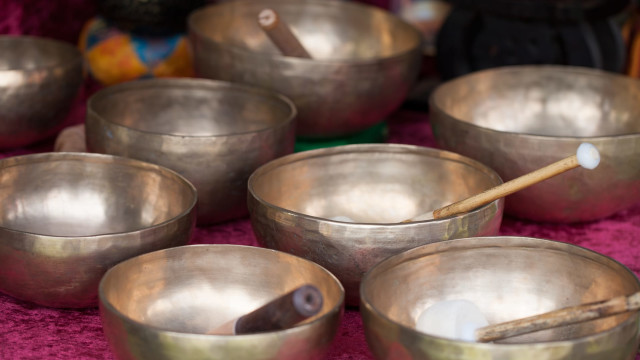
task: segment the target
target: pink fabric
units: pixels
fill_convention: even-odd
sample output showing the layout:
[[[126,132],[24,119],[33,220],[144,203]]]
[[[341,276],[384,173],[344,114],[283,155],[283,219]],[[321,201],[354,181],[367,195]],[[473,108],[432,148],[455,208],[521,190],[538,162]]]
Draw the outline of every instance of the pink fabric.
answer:
[[[0,359],[113,359],[103,333],[97,309],[73,310],[60,310],[40,307],[0,294]],[[501,234],[529,236],[557,240],[583,246],[613,258],[626,265],[637,274],[640,274],[640,203],[633,207],[603,220],[589,223],[570,225],[540,224],[505,218],[501,230]],[[75,43],[80,29],[84,22],[94,14],[94,4],[88,0],[0,0],[0,34],[28,34],[52,37]],[[347,309],[327,359],[342,359],[363,360],[372,358],[365,341],[362,322],[357,309]],[[427,118],[423,113],[399,112],[392,117],[389,128],[390,142],[430,146],[435,146]],[[225,243],[249,245],[257,245],[248,220],[244,219],[215,226],[196,228],[192,244],[210,244]],[[69,124],[83,122],[86,98],[97,89],[87,84],[68,119]],[[52,139],[27,148],[10,150],[0,154],[0,158],[36,152],[51,151],[53,144]],[[373,0],[368,2],[384,7],[388,5],[388,0]]]

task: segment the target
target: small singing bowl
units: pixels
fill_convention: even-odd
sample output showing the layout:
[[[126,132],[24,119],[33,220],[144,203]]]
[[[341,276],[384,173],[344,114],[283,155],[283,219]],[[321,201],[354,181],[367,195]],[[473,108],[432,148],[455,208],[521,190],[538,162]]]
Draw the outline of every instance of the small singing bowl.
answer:
[[[189,182],[173,171],[154,165],[130,159],[105,155],[80,153],[45,153],[0,159],[0,291],[19,299],[50,307],[73,308],[96,306],[98,302],[98,285],[101,278],[110,267],[124,260],[143,253],[186,244],[189,240],[195,223],[196,190]]]
[[[439,86],[432,95],[430,120],[435,138],[442,147],[480,161],[498,172],[505,182],[575,153],[580,143],[587,142],[594,144],[601,154],[601,162],[596,170],[576,169],[506,197],[505,213],[521,218],[538,221],[563,222],[591,221],[611,215],[640,201],[640,120],[640,81],[624,76],[592,69],[563,66],[516,66],[486,70],[460,77]]]
[[[122,262],[106,273],[100,284],[100,310],[105,334],[116,357],[120,359],[210,359],[258,360],[275,359],[281,360],[322,359],[335,336],[343,311],[344,291],[339,282],[331,273],[314,263],[288,254],[263,248],[234,245],[190,245],[147,254]],[[225,323],[239,317],[304,284],[314,285],[323,294],[323,305],[319,313],[290,328],[245,335],[211,335],[207,333]]]
[[[392,358],[442,360],[467,359],[471,360],[490,359],[512,360],[533,359],[559,360],[574,359],[587,360],[634,359],[638,347],[640,318],[637,312],[623,314],[611,317],[519,336],[490,343],[481,343],[455,340],[421,332],[415,329],[417,318],[424,310],[438,302],[448,300],[467,300],[475,303],[491,324],[513,320],[567,307],[633,293],[640,290],[640,282],[629,269],[608,257],[574,245],[542,239],[518,237],[487,237],[460,239],[426,245],[389,258],[372,268],[363,279],[361,289],[361,310],[367,343],[377,359]]]
[[[303,152],[277,159],[256,170],[249,179],[249,209],[252,227],[258,241],[266,247],[290,253],[316,262],[335,274],[345,287],[347,304],[353,306],[359,305],[359,286],[362,276],[374,265],[387,257],[421,245],[461,237],[497,235],[502,218],[503,200],[498,200],[464,214],[444,219],[403,223],[402,221],[465,198],[500,184],[501,180],[494,171],[474,160],[449,152],[417,146],[389,144],[367,144],[363,145],[349,145]],[[354,222],[334,221],[336,216],[346,216]]]
[[[422,35],[411,25],[388,12],[373,6],[345,1],[303,0],[245,0],[209,5],[193,12],[188,19],[190,41],[193,47],[195,71],[202,77],[245,83],[275,90],[291,98],[299,112],[297,136],[309,138],[327,138],[353,134],[379,123],[402,103],[418,75],[422,58]],[[313,59],[305,59],[283,55],[259,26],[257,19],[260,11],[272,7],[297,36]]]
[[[0,150],[28,145],[52,136],[64,126],[67,114],[83,82],[82,57],[79,51],[72,45],[60,41],[31,36],[0,36]]]
[[[129,157],[167,167],[185,176],[198,189],[198,224],[210,224],[247,216],[247,179],[255,169],[273,159],[294,152],[296,110],[290,100],[273,92],[252,87],[212,80],[167,78],[134,81],[109,87],[98,92],[89,99],[86,120],[86,143],[89,151]]]

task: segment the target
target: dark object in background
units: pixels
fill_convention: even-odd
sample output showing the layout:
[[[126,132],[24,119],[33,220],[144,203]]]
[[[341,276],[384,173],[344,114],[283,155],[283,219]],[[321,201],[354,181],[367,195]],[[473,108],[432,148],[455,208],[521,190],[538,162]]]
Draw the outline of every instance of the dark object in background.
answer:
[[[138,35],[155,36],[164,36],[177,33],[181,33],[186,31],[186,19],[189,13],[199,7],[205,4],[207,0],[96,0],[98,13],[109,22],[124,31],[130,32]]]
[[[621,12],[629,6],[630,0],[451,0],[452,10],[440,30],[437,41],[437,68],[442,78],[446,80],[474,71],[493,67],[526,64],[558,64],[591,67],[616,72],[622,72],[625,60],[625,47],[620,28],[613,20],[613,16]]]

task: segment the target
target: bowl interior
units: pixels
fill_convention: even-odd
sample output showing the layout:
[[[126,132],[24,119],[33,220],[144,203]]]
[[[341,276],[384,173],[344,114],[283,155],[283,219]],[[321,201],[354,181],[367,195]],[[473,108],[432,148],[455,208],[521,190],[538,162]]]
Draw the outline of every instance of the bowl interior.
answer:
[[[192,186],[176,174],[159,167],[125,159],[119,160],[109,156],[70,155],[60,156],[53,155],[29,156],[3,160],[0,165],[0,226],[13,230],[52,236],[86,236],[133,231],[142,229],[165,222],[183,213],[195,205],[196,193]]]
[[[324,316],[341,306],[344,293],[337,279],[321,267],[309,261],[276,251],[252,247],[225,245],[193,245],[150,253],[124,262],[111,269],[104,277],[100,286],[101,301],[131,320],[153,327],[176,332],[204,334],[226,322],[243,315],[304,284],[313,284],[323,293],[324,299],[323,307],[319,314],[304,321],[308,323]]]
[[[62,65],[80,60],[80,54],[72,45],[57,41],[42,38],[25,36],[0,36],[0,71],[9,70],[31,70]]]
[[[206,80],[195,80],[160,79],[140,81],[113,88],[94,96],[89,103],[90,111],[110,122],[141,131],[162,134],[192,136],[218,136],[254,132],[279,126],[288,122],[294,117],[295,111],[291,103],[279,96],[257,89]]]
[[[249,186],[254,195],[269,204],[291,211],[323,218],[346,216],[357,222],[372,223],[389,223],[398,222],[476,194],[501,183],[497,175],[479,163],[452,153],[431,149],[397,146],[345,146],[339,148],[296,154],[257,171],[250,180]]]
[[[550,66],[521,66],[487,70],[467,75],[444,84],[435,91],[432,99],[434,106],[454,118],[486,128],[499,131],[551,136],[586,137],[608,136],[640,132],[640,81],[622,76],[590,69]]]
[[[382,315],[405,326],[413,328],[420,313],[434,303],[444,300],[464,299],[476,303],[485,315],[490,324],[512,320],[579,304],[607,299],[615,296],[628,295],[640,289],[638,281],[630,271],[618,263],[594,252],[566,244],[537,239],[499,237],[455,240],[428,247],[419,248],[401,255],[389,265],[374,269],[364,280],[362,296]],[[624,314],[599,320],[515,337],[501,341],[505,343],[523,343],[566,340],[593,334],[612,328],[627,319],[630,315]]]
[[[338,1],[290,0],[245,1],[230,2],[204,8],[193,13],[189,20],[191,29],[203,36],[217,43],[261,53],[272,54],[279,54],[278,50],[272,43],[257,23],[257,15],[265,8],[273,8],[288,25],[314,59],[329,60],[352,59],[372,59],[389,57],[406,52],[417,47],[421,41],[419,33],[409,25],[389,13],[375,7]]]

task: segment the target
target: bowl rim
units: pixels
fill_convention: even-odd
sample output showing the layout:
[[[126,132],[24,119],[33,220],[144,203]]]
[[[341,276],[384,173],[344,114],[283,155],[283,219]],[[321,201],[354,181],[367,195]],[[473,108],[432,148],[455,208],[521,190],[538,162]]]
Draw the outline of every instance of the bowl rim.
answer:
[[[28,73],[59,68],[63,68],[64,69],[79,66],[83,67],[83,54],[73,45],[64,41],[46,37],[33,35],[11,34],[5,34],[0,36],[0,43],[5,42],[15,43],[20,42],[26,42],[36,44],[37,47],[40,44],[50,44],[58,48],[62,49],[71,56],[71,61],[65,62],[61,62],[58,58],[55,64],[43,66],[38,66],[30,69],[18,68],[0,69],[0,73]]]
[[[311,150],[290,154],[273,160],[257,168],[250,176],[247,183],[248,196],[252,197],[262,205],[276,211],[293,215],[302,218],[312,219],[341,225],[361,227],[383,226],[404,227],[418,226],[428,223],[442,223],[483,212],[495,205],[500,213],[505,198],[500,198],[466,213],[460,214],[455,216],[436,219],[406,222],[377,223],[367,222],[351,222],[347,223],[326,218],[310,215],[284,208],[267,201],[256,193],[254,186],[257,177],[283,166],[312,159],[354,153],[371,153],[369,152],[411,154],[460,163],[471,167],[483,173],[492,180],[497,180],[499,185],[503,183],[502,178],[492,169],[478,161],[450,151],[434,148],[415,145],[388,143],[378,144],[351,144]]]
[[[437,98],[442,97],[441,93],[445,91],[450,87],[473,78],[492,73],[516,73],[534,71],[540,70],[544,71],[580,74],[592,77],[609,77],[632,83],[636,80],[623,75],[603,70],[576,66],[544,64],[546,65],[511,65],[475,71],[447,81],[442,83],[436,87],[429,97],[428,101],[431,113],[438,112],[444,115],[445,121],[454,123],[459,126],[465,126],[479,131],[483,131],[495,135],[499,135],[516,136],[538,141],[545,140],[586,141],[596,141],[617,140],[625,138],[631,138],[639,136],[640,132],[623,134],[588,136],[567,136],[541,135],[523,132],[518,132],[498,130],[478,125],[470,121],[466,121],[458,117],[451,115],[440,106]],[[431,124],[433,127],[433,120]]]
[[[413,261],[449,250],[469,250],[479,248],[523,248],[544,249],[560,251],[573,250],[570,255],[583,257],[591,260],[598,259],[619,267],[632,276],[640,290],[640,281],[637,275],[626,266],[613,258],[582,246],[559,241],[525,236],[498,235],[486,237],[472,237],[446,240],[441,242],[423,245],[389,257],[375,265],[365,273],[360,284],[359,291],[361,302],[361,309],[366,309],[378,317],[412,334],[430,338],[440,341],[449,342],[463,346],[473,346],[487,348],[496,347],[514,349],[526,347],[549,345],[573,345],[577,343],[585,343],[607,336],[625,326],[630,326],[633,321],[638,321],[639,314],[631,314],[628,318],[611,328],[604,331],[589,335],[566,340],[529,343],[481,343],[458,340],[427,334],[393,320],[372,305],[365,293],[365,289],[373,276],[378,272],[385,271],[409,261]],[[472,247],[460,248],[465,245],[477,245]],[[433,247],[434,251],[427,251],[428,247]],[[445,247],[444,251],[438,247]],[[508,243],[507,241],[514,242],[516,244]],[[543,246],[533,246],[539,244]]]
[[[360,10],[365,9],[383,14],[387,17],[405,25],[409,31],[413,32],[416,39],[416,43],[408,49],[386,57],[364,58],[360,59],[356,58],[338,59],[310,59],[285,56],[278,53],[273,54],[251,51],[243,47],[235,45],[222,43],[212,40],[195,26],[195,18],[200,14],[217,7],[235,6],[238,5],[229,3],[255,3],[259,4],[260,0],[235,0],[232,2],[223,2],[206,5],[195,10],[188,16],[187,23],[187,32],[190,37],[195,35],[201,40],[211,44],[226,48],[233,52],[248,56],[255,57],[267,60],[271,59],[287,63],[298,64],[312,64],[316,65],[320,64],[329,66],[334,65],[374,65],[384,62],[392,62],[404,57],[414,52],[418,52],[422,56],[422,48],[424,44],[424,39],[421,33],[411,24],[397,15],[374,6],[362,3],[348,1],[298,0],[278,0],[278,3],[307,4],[311,4],[329,7],[352,7]]]
[[[259,134],[287,127],[293,124],[298,114],[297,109],[292,100],[278,92],[250,85],[236,83],[219,80],[200,78],[145,78],[113,85],[102,89],[91,95],[87,101],[87,111],[86,121],[90,123],[92,116],[114,127],[125,129],[132,132],[152,136],[159,136],[177,139],[211,139],[237,137],[252,134]],[[99,114],[94,107],[94,103],[119,93],[157,88],[170,89],[192,88],[223,93],[228,90],[236,91],[264,98],[270,98],[280,102],[289,109],[288,116],[278,121],[278,124],[251,131],[243,131],[221,134],[204,135],[164,133],[140,129],[115,122]]]
[[[131,323],[137,326],[149,329],[155,332],[166,334],[177,337],[190,337],[224,339],[230,339],[234,338],[243,339],[248,339],[252,337],[262,337],[266,335],[279,334],[285,334],[303,331],[324,321],[334,316],[340,316],[344,308],[345,294],[345,290],[341,282],[337,279],[335,275],[322,266],[310,260],[295,255],[280,251],[256,246],[232,244],[192,244],[158,250],[133,257],[123,261],[108,269],[102,277],[98,286],[98,302],[100,307],[104,307],[122,321]],[[160,253],[188,251],[191,249],[197,250],[198,248],[227,249],[238,249],[238,251],[251,251],[281,254],[285,256],[290,256],[316,267],[334,281],[340,291],[340,297],[335,306],[329,309],[326,313],[311,321],[294,326],[286,329],[252,334],[243,334],[239,335],[231,334],[226,335],[193,333],[170,330],[153,325],[143,323],[133,319],[116,308],[111,302],[106,300],[103,289],[105,280],[109,274],[125,264],[141,258],[160,256]]]
[[[0,224],[0,231],[29,236],[35,236],[42,239],[47,239],[67,241],[78,240],[92,240],[96,241],[110,237],[126,235],[152,231],[165,226],[175,221],[188,217],[191,213],[195,212],[198,199],[197,188],[183,176],[172,170],[162,166],[130,158],[113,155],[93,153],[73,152],[46,152],[44,153],[38,153],[14,156],[0,159],[0,170],[11,167],[28,165],[38,163],[44,163],[54,161],[75,161],[84,162],[90,159],[92,163],[99,163],[104,165],[115,163],[129,167],[139,168],[156,171],[173,177],[175,181],[181,183],[189,189],[192,196],[192,200],[190,204],[178,214],[164,221],[153,225],[124,232],[114,232],[89,235],[51,235],[12,229]]]

